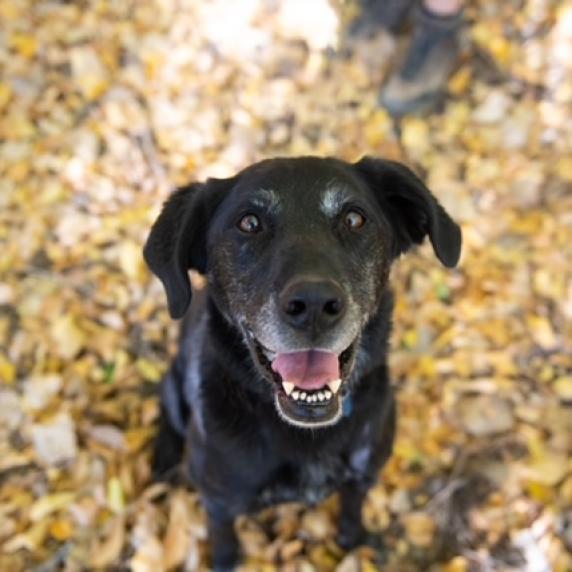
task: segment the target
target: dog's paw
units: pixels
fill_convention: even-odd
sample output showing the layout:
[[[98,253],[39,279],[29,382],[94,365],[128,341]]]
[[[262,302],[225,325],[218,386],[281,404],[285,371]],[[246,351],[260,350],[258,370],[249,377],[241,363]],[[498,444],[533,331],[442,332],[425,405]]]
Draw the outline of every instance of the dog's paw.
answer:
[[[366,531],[361,527],[355,527],[348,530],[340,530],[337,535],[336,542],[344,551],[348,552],[361,545],[366,536]]]
[[[213,563],[213,572],[236,572],[239,568],[241,562],[241,558],[233,558],[231,559],[226,559],[223,561]]]
[[[386,558],[386,547],[382,535],[375,533],[368,532],[365,528],[357,527],[350,531],[346,530],[340,530],[336,538],[337,545],[345,551],[348,552],[360,546],[366,546],[372,549],[377,554],[376,562],[381,563],[385,562]]]
[[[242,552],[239,547],[233,543],[229,543],[229,545],[224,547],[225,549],[222,551],[215,552],[212,556],[212,560],[213,572],[237,572],[242,562]]]

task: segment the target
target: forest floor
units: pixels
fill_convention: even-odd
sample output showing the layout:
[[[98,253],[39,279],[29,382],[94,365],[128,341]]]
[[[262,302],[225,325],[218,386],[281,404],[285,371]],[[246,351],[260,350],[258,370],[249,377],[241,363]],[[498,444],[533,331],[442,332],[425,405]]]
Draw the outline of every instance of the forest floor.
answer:
[[[446,272],[426,246],[401,260],[391,276],[397,295],[391,366],[400,408],[395,452],[369,496],[363,515],[368,529],[385,537],[384,563],[375,549],[363,547],[345,555],[332,540],[338,501],[334,497],[313,510],[290,504],[241,521],[238,528],[246,553],[244,571],[518,571],[572,571],[572,9],[572,1],[530,0],[470,3],[467,9],[467,54],[449,83],[447,98],[436,113],[395,122],[377,104],[377,94],[397,45],[385,34],[355,39],[346,32],[357,7],[350,2],[330,7],[326,1],[194,0],[44,2],[0,0],[0,499],[0,571],[106,570],[206,570],[208,561],[204,512],[194,491],[150,482],[149,459],[157,418],[157,386],[175,347],[177,325],[169,320],[160,283],[145,269],[140,249],[169,189],[190,180],[229,175],[261,157],[318,153],[353,160],[367,154],[404,161],[417,171],[464,230],[464,247],[460,268]]]

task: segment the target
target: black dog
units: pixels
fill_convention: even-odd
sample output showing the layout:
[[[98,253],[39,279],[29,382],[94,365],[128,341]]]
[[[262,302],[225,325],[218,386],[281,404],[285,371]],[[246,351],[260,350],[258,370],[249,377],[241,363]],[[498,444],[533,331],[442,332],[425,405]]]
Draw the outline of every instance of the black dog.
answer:
[[[239,547],[233,525],[235,517],[279,502],[302,501],[313,505],[337,490],[341,495],[339,543],[349,549],[362,540],[361,507],[366,494],[392,450],[396,413],[388,376],[387,353],[392,307],[388,278],[392,261],[428,236],[438,259],[447,267],[455,267],[460,255],[461,231],[417,176],[402,164],[367,157],[354,164],[330,158],[303,157],[270,159],[250,166],[231,179],[213,179],[177,190],[167,201],[149,236],[144,252],[147,263],[164,284],[172,318],[184,317],[180,351],[163,384],[161,425],[155,453],[155,472],[162,474],[183,462],[186,474],[199,491],[206,506],[215,570],[231,569],[239,561]],[[209,285],[196,296],[189,312],[191,293],[188,268],[207,275]]]

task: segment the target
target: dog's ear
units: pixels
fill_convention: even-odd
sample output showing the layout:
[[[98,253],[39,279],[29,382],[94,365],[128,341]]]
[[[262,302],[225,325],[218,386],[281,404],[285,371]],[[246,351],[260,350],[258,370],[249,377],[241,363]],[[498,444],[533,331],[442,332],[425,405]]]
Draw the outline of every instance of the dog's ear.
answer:
[[[228,190],[232,185],[235,179],[210,179],[205,183],[194,183],[175,191],[166,201],[160,214],[153,226],[144,248],[144,258],[151,271],[162,281],[167,297],[169,311],[172,318],[177,319],[184,315],[189,306],[192,294],[188,270],[192,268],[204,274],[207,269],[206,234],[212,215]]]
[[[415,244],[420,244],[428,234],[436,256],[447,267],[455,267],[460,257],[462,239],[461,230],[435,198],[420,178],[415,175],[408,167],[393,161],[364,157],[353,166],[375,194],[393,227],[395,236],[394,255],[398,256],[408,250]]]

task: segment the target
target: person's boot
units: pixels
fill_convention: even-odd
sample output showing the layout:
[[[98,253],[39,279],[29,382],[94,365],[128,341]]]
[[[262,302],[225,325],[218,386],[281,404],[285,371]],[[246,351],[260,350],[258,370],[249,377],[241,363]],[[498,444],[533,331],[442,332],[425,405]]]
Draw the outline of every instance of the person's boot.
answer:
[[[392,115],[398,116],[430,110],[435,105],[443,94],[449,77],[459,63],[460,49],[459,33],[462,25],[462,11],[449,16],[436,15],[428,10],[421,4],[417,10],[413,35],[409,48],[401,62],[396,66],[380,92],[379,101]]]

